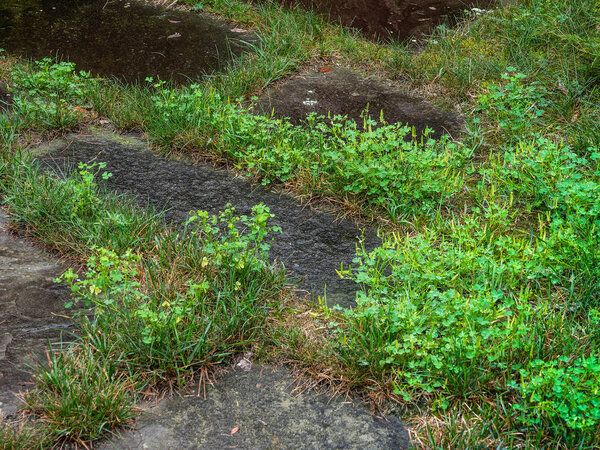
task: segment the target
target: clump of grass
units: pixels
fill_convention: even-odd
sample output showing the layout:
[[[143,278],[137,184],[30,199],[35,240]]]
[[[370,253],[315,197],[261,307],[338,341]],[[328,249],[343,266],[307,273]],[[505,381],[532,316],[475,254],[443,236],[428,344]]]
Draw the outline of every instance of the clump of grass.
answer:
[[[6,450],[41,450],[52,446],[52,441],[51,437],[46,429],[40,426],[35,426],[25,423],[12,424],[2,420],[0,423],[0,447]]]
[[[156,237],[154,249],[142,259],[130,252],[120,256],[111,250],[99,248],[88,264],[88,271],[84,279],[79,279],[73,271],[68,272],[60,278],[72,286],[75,300],[94,307],[94,319],[83,317],[80,324],[87,342],[100,349],[107,358],[127,361],[127,371],[139,374],[155,383],[169,382],[174,378],[180,385],[200,368],[220,363],[257,339],[267,316],[277,309],[282,294],[283,278],[281,272],[274,272],[267,262],[268,245],[264,240],[270,229],[265,222],[272,216],[264,206],[257,206],[252,217],[237,218],[229,208],[222,215],[220,221],[200,211],[191,217],[201,222],[199,229],[190,225],[180,233],[168,232]],[[108,349],[102,342],[107,340],[112,343]],[[224,234],[220,226],[227,230]]]
[[[34,374],[35,388],[24,394],[25,408],[40,419],[49,434],[54,440],[84,443],[108,436],[116,429],[128,425],[138,414],[135,408],[135,400],[130,379],[118,370],[119,359],[108,359],[85,341],[64,351],[54,352],[50,349],[48,367],[42,367]]]
[[[116,251],[123,252],[130,248],[146,248],[152,245],[153,237],[163,230],[161,214],[144,210],[134,205],[131,199],[101,192],[95,174],[109,176],[96,164],[89,165],[81,164],[71,177],[63,181],[48,173],[42,173],[38,165],[23,157],[16,157],[5,166],[4,172],[0,174],[0,190],[4,197],[4,201],[10,208],[13,220],[16,224],[27,227],[30,234],[51,248],[85,259],[91,246],[103,246],[112,248]]]

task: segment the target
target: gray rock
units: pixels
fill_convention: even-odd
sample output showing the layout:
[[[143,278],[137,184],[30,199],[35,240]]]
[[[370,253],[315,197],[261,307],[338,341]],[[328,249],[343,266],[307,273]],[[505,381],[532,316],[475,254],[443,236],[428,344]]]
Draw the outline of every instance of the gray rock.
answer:
[[[27,389],[31,380],[29,372],[30,366],[35,360],[43,359],[48,342],[58,342],[62,340],[61,335],[68,341],[68,331],[72,323],[64,317],[58,316],[66,314],[63,305],[69,294],[67,287],[53,283],[53,279],[62,273],[64,266],[41,250],[22,239],[14,237],[6,230],[7,220],[6,214],[0,210],[0,416],[14,413],[17,409],[18,401],[14,394]]]
[[[168,399],[148,411],[138,423],[136,430],[123,433],[121,437],[101,444],[99,449],[144,449],[148,450],[189,449],[407,449],[410,443],[407,430],[396,417],[381,418],[375,417],[362,406],[312,393],[297,394],[293,392],[294,382],[285,369],[268,367],[254,367],[251,371],[233,370],[207,389],[205,400],[203,394]]]
[[[453,113],[442,111],[426,101],[407,94],[401,88],[395,87],[375,77],[364,77],[347,69],[335,67],[328,72],[311,71],[297,75],[276,87],[267,90],[255,106],[255,111],[268,114],[274,112],[275,117],[289,117],[293,123],[302,123],[308,114],[313,113],[324,116],[333,115],[345,116],[356,121],[361,129],[363,124],[362,112],[368,107],[369,116],[379,122],[381,110],[387,123],[400,123],[415,127],[418,133],[422,133],[427,126],[435,131],[431,136],[438,137],[445,133],[456,134],[462,129],[461,119]]]

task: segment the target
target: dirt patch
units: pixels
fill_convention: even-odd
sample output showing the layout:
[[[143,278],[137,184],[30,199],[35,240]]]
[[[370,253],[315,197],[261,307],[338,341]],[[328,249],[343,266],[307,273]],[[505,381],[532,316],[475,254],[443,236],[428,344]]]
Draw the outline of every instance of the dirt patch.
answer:
[[[430,103],[407,94],[402,89],[377,78],[366,78],[345,68],[333,67],[330,71],[322,72],[315,70],[296,76],[274,88],[267,90],[255,105],[255,110],[262,113],[273,113],[277,117],[288,117],[294,123],[302,123],[310,112],[325,116],[341,115],[354,120],[362,127],[364,111],[368,106],[368,113],[375,120],[379,121],[382,111],[384,120],[388,123],[400,123],[415,127],[417,133],[421,133],[428,127],[435,131],[431,136],[438,137],[445,133],[457,135],[462,127],[459,117],[453,113],[441,111]]]
[[[23,240],[16,238],[6,230],[7,216],[0,210],[0,416],[14,413],[18,402],[14,394],[27,389],[31,380],[29,373],[29,366],[34,360],[42,358],[47,347],[47,342],[59,342],[62,334],[68,340],[66,332],[72,324],[71,320],[58,316],[66,314],[63,305],[70,295],[67,287],[55,284],[52,280],[63,272],[64,267],[40,250]]]
[[[325,0],[281,0],[288,6],[299,5],[329,16],[331,21],[350,27],[359,29],[372,38],[386,39],[391,38],[403,40],[412,37],[421,37],[430,33],[435,26],[445,22],[452,24],[475,8],[488,8],[493,2],[489,0]]]
[[[214,213],[223,210],[228,202],[234,206],[237,214],[250,214],[252,206],[261,202],[270,207],[272,213],[277,217],[272,221],[283,229],[282,234],[275,235],[271,250],[272,259],[284,264],[291,277],[303,280],[299,287],[321,296],[326,286],[328,303],[346,306],[354,305],[356,284],[348,280],[340,280],[336,272],[342,261],[347,265],[355,257],[355,247],[362,230],[354,223],[299,206],[297,201],[288,196],[278,194],[234,176],[226,171],[160,157],[144,148],[143,143],[135,139],[126,139],[106,133],[90,135],[73,135],[62,141],[55,141],[49,148],[40,148],[39,152],[49,152],[44,156],[39,156],[51,167],[58,168],[58,172],[67,172],[76,162],[103,161],[107,163],[106,170],[114,175],[107,181],[107,187],[122,193],[131,193],[143,203],[150,203],[159,209],[167,211],[166,216],[169,221],[180,223],[186,220],[190,211],[201,209]],[[366,248],[373,248],[379,241],[374,230],[366,230]]]
[[[0,9],[0,47],[11,53],[35,59],[54,57],[75,62],[79,68],[100,76],[117,77],[131,81],[142,81],[148,76],[181,81],[223,69],[235,55],[240,55],[247,47],[241,41],[253,39],[250,34],[237,29],[227,23],[208,16],[184,11],[167,9],[135,1],[113,0],[55,0],[51,2],[43,0],[3,0]]]
[[[137,430],[124,434],[122,438],[100,445],[101,450],[141,448],[152,450],[177,448],[182,449],[402,449],[411,447],[407,430],[395,416],[387,419],[376,418],[361,406],[313,394],[293,394],[294,383],[285,369],[270,367],[254,367],[247,371],[239,369],[233,371],[207,388],[206,397],[193,395],[171,399],[163,402],[138,423]]]

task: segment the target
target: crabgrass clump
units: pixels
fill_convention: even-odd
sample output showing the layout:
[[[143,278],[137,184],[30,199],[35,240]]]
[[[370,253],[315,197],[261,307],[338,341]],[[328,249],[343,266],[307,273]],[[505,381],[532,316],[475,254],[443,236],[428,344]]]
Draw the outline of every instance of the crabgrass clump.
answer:
[[[39,166],[23,157],[15,157],[0,175],[0,189],[4,201],[10,208],[13,219],[16,223],[27,227],[34,236],[51,247],[67,253],[77,254],[85,259],[84,255],[88,254],[90,246],[107,246],[118,252],[124,252],[130,248],[143,248],[151,244],[154,236],[162,230],[161,215],[140,208],[133,204],[132,200],[103,192],[97,178],[106,179],[110,176],[99,163],[80,164],[70,177],[60,179],[48,173],[41,172]]]
[[[56,440],[82,442],[95,440],[111,434],[114,430],[130,423],[136,416],[135,400],[130,379],[118,370],[119,359],[110,359],[99,353],[97,349],[83,342],[64,351],[55,352],[50,349],[48,367],[43,366],[34,374],[35,388],[24,394],[25,408],[40,419],[51,436]]]
[[[3,420],[0,423],[0,448],[7,450],[40,450],[51,447],[53,443],[50,435],[47,430],[42,427],[22,423],[18,424],[12,424]]]

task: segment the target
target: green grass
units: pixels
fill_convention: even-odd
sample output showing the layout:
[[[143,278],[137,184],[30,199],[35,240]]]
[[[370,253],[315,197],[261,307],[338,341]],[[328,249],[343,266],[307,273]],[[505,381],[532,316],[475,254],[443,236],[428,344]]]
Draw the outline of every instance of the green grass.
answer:
[[[72,287],[73,302],[82,305],[74,312],[77,329],[76,340],[61,351],[50,351],[49,364],[36,369],[34,388],[25,394],[24,410],[42,426],[45,442],[73,442],[85,444],[110,435],[115,429],[129,425],[137,414],[134,406],[140,391],[181,385],[199,372],[206,375],[211,367],[222,363],[260,340],[267,318],[277,312],[285,291],[283,273],[266,262],[269,249],[267,235],[273,230],[267,223],[272,217],[267,207],[257,205],[250,216],[237,217],[231,208],[216,217],[201,211],[194,212],[182,230],[168,229],[160,216],[135,206],[131,200],[104,192],[99,184],[110,175],[101,171],[102,165],[81,165],[69,177],[61,178],[42,172],[30,159],[13,156],[0,164],[0,193],[15,223],[28,229],[31,236],[67,257],[87,262],[87,272],[82,276],[69,269],[59,280]],[[7,446],[17,445],[20,433],[4,427],[2,437]]]
[[[260,342],[266,354],[284,356],[319,381],[364,394],[379,406],[391,399],[403,406],[403,416],[413,427],[416,445],[435,448],[512,447],[592,448],[598,446],[600,407],[598,368],[600,254],[597,249],[599,218],[600,19],[598,2],[530,0],[504,6],[453,28],[437,28],[418,54],[402,43],[375,44],[301,10],[285,10],[273,3],[212,0],[204,8],[257,31],[262,42],[224,72],[190,86],[175,87],[161,82],[132,86],[113,81],[96,81],[66,65],[46,61],[33,65],[5,57],[0,66],[0,76],[21,87],[14,112],[0,117],[2,195],[15,221],[44,243],[89,263],[86,277],[68,277],[78,299],[96,307],[94,319],[80,318],[81,339],[91,350],[89,364],[115,364],[117,376],[101,380],[109,390],[125,380],[137,389],[148,383],[180,383],[194,372],[225,360],[244,346]],[[32,133],[71,129],[99,117],[108,117],[118,128],[143,130],[157,148],[222,161],[266,184],[284,185],[300,195],[327,196],[341,205],[342,211],[382,222],[383,244],[370,253],[359,247],[354,263],[339,272],[359,286],[356,308],[340,311],[312,307],[309,322],[296,313],[307,306],[282,310],[283,274],[266,266],[262,238],[269,212],[261,209],[244,224],[230,212],[213,219],[201,214],[182,231],[167,230],[157,214],[137,208],[128,200],[101,192],[95,167],[80,167],[73,177],[62,181],[37,171],[30,162],[13,157]],[[405,83],[448,107],[460,102],[467,115],[467,131],[460,142],[403,139],[410,130],[392,124],[375,130],[351,123],[318,124],[313,118],[305,128],[248,113],[248,100],[271,83],[319,58],[331,59]],[[52,396],[50,386],[39,383],[48,404],[69,406],[69,395]],[[102,432],[92,420],[70,436],[87,440]],[[64,375],[82,355],[57,356]],[[217,231],[217,222],[244,225],[231,235]],[[21,432],[4,428],[0,437],[7,442]],[[74,108],[91,103],[91,112]],[[78,386],[95,382],[89,375]]]
[[[0,424],[0,445],[3,449],[10,450],[34,450],[48,448],[53,444],[51,436],[45,428],[41,426],[37,426],[33,427],[22,423],[13,424],[3,421]]]
[[[92,441],[109,435],[115,430],[131,423],[138,414],[135,407],[135,398],[129,378],[118,370],[119,360],[106,357],[110,354],[103,354],[83,340],[78,345],[74,345],[65,351],[54,352],[50,349],[48,367],[40,367],[34,375],[35,387],[24,395],[25,408],[33,415],[40,418],[48,433],[54,440],[81,443]]]

